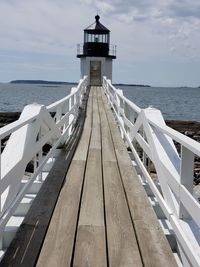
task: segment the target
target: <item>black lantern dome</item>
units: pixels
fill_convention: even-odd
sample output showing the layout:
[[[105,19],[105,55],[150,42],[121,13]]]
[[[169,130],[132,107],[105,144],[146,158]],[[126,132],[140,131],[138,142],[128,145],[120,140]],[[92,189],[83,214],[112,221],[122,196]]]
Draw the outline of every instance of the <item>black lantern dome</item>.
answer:
[[[77,57],[79,58],[88,56],[93,57],[105,57],[116,58],[116,46],[111,46],[110,43],[110,30],[106,28],[103,24],[100,23],[100,16],[96,14],[95,18],[95,22],[89,26],[84,30],[84,42],[83,46],[79,44],[78,46],[78,50]]]

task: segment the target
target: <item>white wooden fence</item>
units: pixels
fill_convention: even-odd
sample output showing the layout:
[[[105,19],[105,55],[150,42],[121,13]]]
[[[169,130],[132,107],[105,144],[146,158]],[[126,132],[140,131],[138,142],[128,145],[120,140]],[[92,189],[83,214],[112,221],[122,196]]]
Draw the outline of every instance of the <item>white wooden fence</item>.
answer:
[[[200,204],[193,194],[193,186],[194,160],[195,156],[200,157],[200,144],[188,137],[172,129],[166,125],[161,113],[159,110],[152,108],[141,109],[125,97],[123,95],[122,91],[117,89],[112,85],[110,80],[108,80],[104,76],[103,83],[103,87],[120,127],[122,138],[126,141],[132,152],[138,168],[139,168],[143,181],[148,183],[151,189],[163,211],[175,234],[178,247],[178,253],[183,266],[200,266]],[[154,166],[158,179],[158,183],[154,182],[150,175],[150,164]],[[180,144],[181,151],[179,154],[174,144],[174,141]]]
[[[1,246],[3,246],[2,242],[4,233],[5,226],[28,191],[28,190],[35,181],[43,181],[44,177],[42,174],[45,165],[54,158],[54,153],[60,144],[64,144],[70,135],[74,124],[76,120],[79,108],[82,102],[83,96],[86,91],[87,85],[87,77],[83,77],[85,78],[79,82],[78,86],[71,89],[71,93],[64,98],[48,106],[33,104],[26,106],[18,120],[0,129],[0,152],[1,148],[2,140],[9,137],[5,147],[0,155],[0,234]],[[28,179],[24,180],[26,167],[31,161],[34,166],[34,171]],[[46,143],[52,148],[45,154],[43,148]]]

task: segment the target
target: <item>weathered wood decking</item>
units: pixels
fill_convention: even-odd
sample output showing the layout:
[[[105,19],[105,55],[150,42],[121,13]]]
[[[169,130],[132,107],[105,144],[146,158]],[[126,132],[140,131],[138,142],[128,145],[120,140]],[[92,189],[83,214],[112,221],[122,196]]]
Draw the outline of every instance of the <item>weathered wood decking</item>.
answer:
[[[65,182],[62,188],[51,219],[43,244],[37,257],[37,262],[33,264],[38,267],[73,266],[111,266],[115,267],[122,266],[151,266],[155,267],[166,266],[177,266],[173,255],[159,224],[149,201],[133,167],[113,116],[101,87],[91,87],[87,108],[87,115],[81,139],[68,171]],[[24,258],[21,256],[21,263],[17,266],[25,266],[23,262]],[[26,250],[30,249],[28,244]]]

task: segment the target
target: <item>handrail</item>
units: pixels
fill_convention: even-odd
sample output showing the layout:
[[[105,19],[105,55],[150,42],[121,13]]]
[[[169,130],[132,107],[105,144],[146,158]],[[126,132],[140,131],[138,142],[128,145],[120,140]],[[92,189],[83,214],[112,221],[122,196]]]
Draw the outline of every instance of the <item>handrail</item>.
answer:
[[[174,130],[166,125],[160,111],[153,108],[142,109],[129,100],[123,95],[122,90],[116,89],[105,76],[103,79],[103,86],[108,100],[113,110],[118,122],[123,139],[125,139],[129,146],[142,176],[142,182],[148,183],[161,208],[166,218],[171,225],[175,234],[179,252],[179,256],[183,266],[200,266],[200,204],[194,196],[193,189],[194,161],[195,157],[200,157],[200,143]],[[158,179],[156,184],[152,179],[150,173],[150,168],[153,163]],[[180,144],[181,150],[179,153],[174,145],[174,141]]]
[[[5,228],[10,218],[15,212],[21,201],[28,191],[28,190],[35,181],[42,183],[44,180],[47,174],[44,175],[43,170],[49,161],[53,162],[55,158],[54,154],[59,146],[67,141],[71,134],[79,112],[79,108],[82,104],[82,101],[88,85],[88,79],[86,75],[84,78],[80,80],[78,86],[72,88],[70,94],[62,99],[46,107],[45,105],[34,104],[26,106],[22,112],[20,118],[16,121],[1,128],[0,129],[0,199],[0,243],[2,243]],[[23,180],[26,170],[27,165],[31,163],[33,166],[33,171],[27,180]],[[44,151],[44,146],[48,144],[50,150]],[[1,147],[3,142],[5,147]],[[5,137],[7,140],[5,143]]]

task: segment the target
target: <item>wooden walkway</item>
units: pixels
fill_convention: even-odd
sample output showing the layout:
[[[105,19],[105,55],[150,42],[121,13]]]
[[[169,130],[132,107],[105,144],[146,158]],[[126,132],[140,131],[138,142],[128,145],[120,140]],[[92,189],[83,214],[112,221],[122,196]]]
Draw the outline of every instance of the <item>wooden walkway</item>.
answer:
[[[35,266],[40,267],[89,266],[95,267],[102,266],[118,267],[135,266],[169,267],[177,266],[173,255],[166,239],[160,227],[150,203],[133,167],[113,116],[101,87],[91,87],[87,108],[87,114],[83,132],[81,139],[68,171],[65,182],[62,188],[51,219],[46,236],[37,259]],[[21,262],[23,266],[23,258]]]

